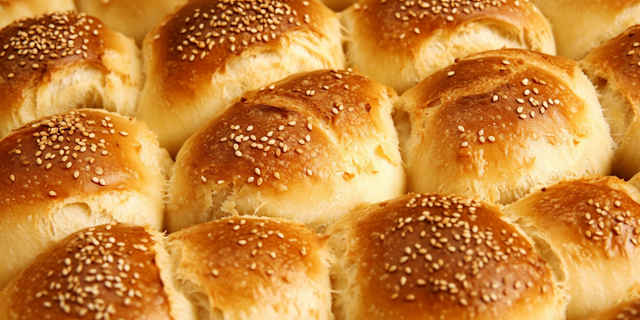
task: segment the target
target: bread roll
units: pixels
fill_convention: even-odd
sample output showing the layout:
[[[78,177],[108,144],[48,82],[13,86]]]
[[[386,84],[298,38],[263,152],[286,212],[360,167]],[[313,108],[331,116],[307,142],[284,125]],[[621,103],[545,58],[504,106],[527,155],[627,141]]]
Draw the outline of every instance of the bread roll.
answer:
[[[606,41],[613,38],[629,27],[640,23],[640,1],[636,0],[531,0],[541,10],[551,23],[557,44],[557,54],[576,60],[579,60],[586,56],[592,49],[597,47]]]
[[[157,0],[153,1],[145,0],[76,0],[78,11],[86,13],[100,18],[106,26],[129,37],[134,39],[140,45],[148,31],[162,18],[188,1],[186,0]]]
[[[147,79],[141,99],[138,116],[148,124],[150,128],[158,133],[161,145],[169,150],[174,157],[186,139],[208,120],[218,114],[234,100],[247,91],[255,89],[281,79],[293,73],[333,67],[340,68],[345,64],[340,39],[340,25],[336,14],[315,0],[295,0],[284,2],[277,0],[267,0],[260,2],[227,2],[216,0],[193,0],[160,22],[150,31],[145,40],[143,50],[145,59]]]
[[[337,320],[366,319],[420,319],[425,320],[448,319],[510,319],[529,320],[564,319],[564,303],[561,292],[553,281],[550,269],[535,251],[526,236],[517,228],[504,220],[498,208],[482,202],[461,197],[432,194],[410,194],[399,198],[373,205],[361,210],[350,213],[328,229],[330,248],[335,256],[331,271],[335,294],[334,305]]]
[[[640,290],[640,207],[640,190],[615,177],[591,176],[576,180],[564,181],[537,191],[504,208],[505,214],[515,221],[535,240],[543,255],[553,268],[557,278],[570,296],[567,312],[567,319],[585,319],[594,314],[610,307],[635,288]]]
[[[10,23],[23,17],[30,17],[52,11],[61,11],[74,10],[75,8],[73,0],[4,0],[0,2],[0,28],[10,24]]]
[[[484,200],[507,204],[526,194],[535,185],[547,185],[565,178],[577,177],[588,174],[609,174],[612,158],[612,141],[595,91],[592,85],[573,61],[525,50],[504,49],[470,56],[434,74],[401,96],[397,101],[395,118],[408,175],[410,191],[452,193],[479,197]]]
[[[168,172],[172,162],[165,150],[159,148],[155,135],[148,130],[145,125],[134,120],[99,110],[78,110],[45,118],[22,127],[0,141],[0,244],[0,257],[9,257],[0,266],[0,288],[43,251],[55,242],[80,229],[114,221],[148,224],[157,230],[163,226],[164,197]]]
[[[69,11],[64,13],[51,13],[32,18],[25,18],[15,22],[0,31],[0,96],[4,98],[0,110],[0,138],[5,136],[12,130],[37,119],[77,108],[102,108],[128,115],[134,115],[142,85],[140,54],[133,41],[104,27],[97,18]]]
[[[628,302],[618,305],[600,313],[588,319],[590,320],[636,320],[640,319],[640,299]]]
[[[364,0],[353,5],[341,13],[341,20],[346,29],[346,41],[345,46],[348,65],[368,76],[403,93],[423,79],[460,59],[474,53],[506,47],[528,49],[539,51],[549,54],[555,54],[555,45],[550,25],[535,6],[527,1],[512,0],[492,1],[451,1],[445,0],[408,2],[404,1]]]
[[[200,128],[185,144],[177,158],[169,188],[169,203],[167,213],[167,228],[172,232],[191,225],[233,214],[246,213],[290,219],[302,222],[313,228],[325,226],[335,221],[352,209],[398,196],[404,193],[406,181],[391,113],[394,91],[362,76],[346,71],[320,70],[291,76],[266,88],[248,93],[224,112]]]
[[[321,238],[300,224],[283,220],[241,216],[200,224],[170,235],[168,241],[168,249],[172,256],[178,288],[189,295],[191,301],[197,308],[199,319],[222,319],[229,320],[252,319],[277,320],[298,319],[333,319],[331,312],[331,292],[328,268],[328,255],[325,238]]]
[[[622,178],[629,179],[640,171],[640,120],[637,116],[640,112],[640,78],[638,77],[640,56],[640,25],[628,29],[617,37],[596,48],[579,63],[597,89],[604,112],[605,117],[608,121],[616,147],[613,165],[613,173]]]
[[[172,295],[170,273],[159,261],[166,260],[167,253],[162,246],[162,235],[151,228],[127,225],[109,224],[82,230],[67,237],[42,254],[4,289],[0,293],[0,319],[6,320],[31,319],[49,319],[53,320],[82,319],[173,320],[186,319],[186,315],[180,314]]]

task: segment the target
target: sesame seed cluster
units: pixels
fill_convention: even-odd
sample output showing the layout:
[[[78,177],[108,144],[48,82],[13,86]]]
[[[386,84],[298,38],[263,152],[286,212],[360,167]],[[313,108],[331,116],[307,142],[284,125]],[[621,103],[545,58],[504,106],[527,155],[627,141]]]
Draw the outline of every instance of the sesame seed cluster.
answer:
[[[388,11],[388,14],[393,16],[394,20],[390,20],[386,23],[400,24],[403,26],[395,31],[394,39],[403,40],[412,38],[422,34],[429,34],[433,32],[428,24],[435,20],[440,20],[446,23],[452,23],[464,21],[473,15],[479,14],[486,10],[502,10],[506,6],[519,8],[522,2],[518,0],[418,0],[400,0],[396,1],[392,0],[380,0],[378,4],[370,6],[371,2],[363,4],[357,2],[353,6],[353,10],[363,12],[382,9]]]
[[[544,266],[544,262],[532,252],[532,247],[518,232],[514,227],[503,221],[490,209],[484,209],[481,202],[455,196],[414,194],[393,201],[390,208],[381,209],[379,213],[370,215],[369,222],[378,220],[377,240],[370,243],[357,242],[364,255],[375,255],[384,257],[376,262],[373,268],[379,270],[381,283],[372,285],[381,285],[388,293],[388,299],[409,301],[432,299],[426,296],[445,296],[447,301],[455,302],[464,307],[511,301],[515,300],[526,291],[536,290],[543,295],[552,289],[550,281],[539,281],[550,272]],[[363,235],[360,239],[368,238]]]
[[[594,181],[580,181],[564,182],[544,189],[536,206],[536,211],[546,215],[552,215],[552,219],[565,222],[572,226],[573,230],[584,238],[594,242],[595,247],[605,246],[609,251],[618,246],[626,246],[637,247],[640,243],[640,218],[637,213],[640,208],[639,204],[623,191],[606,186],[599,186],[600,182],[604,184],[605,178],[594,178]],[[569,202],[557,208],[550,198],[573,199]]]
[[[217,60],[216,53],[220,47],[226,51],[239,54],[243,50],[252,44],[261,43],[265,44],[278,39],[279,35],[290,29],[311,23],[311,16],[307,13],[298,12],[299,2],[305,7],[310,5],[309,1],[290,0],[286,1],[270,0],[256,0],[246,1],[225,0],[221,1],[196,1],[183,7],[167,25],[171,33],[169,37],[169,51],[179,56],[180,61],[192,62],[197,59],[203,60],[211,53]],[[157,33],[153,38],[160,39],[161,35]]]
[[[493,62],[494,69],[499,73],[506,76],[513,84],[500,82],[496,83],[491,91],[482,94],[487,95],[487,99],[483,99],[477,107],[486,110],[483,114],[488,114],[490,109],[495,107],[495,121],[491,121],[490,125],[472,131],[463,124],[458,124],[453,132],[457,132],[461,141],[460,148],[472,148],[474,143],[484,144],[494,142],[502,136],[501,132],[509,126],[518,126],[517,122],[542,116],[551,108],[558,107],[560,111],[562,101],[558,98],[558,92],[555,85],[549,85],[545,79],[547,75],[541,72],[532,72],[519,66],[514,66],[509,59],[504,59],[499,62]],[[458,71],[446,71],[447,80],[456,83],[458,74],[471,71],[467,69],[477,66],[484,68],[486,63],[492,63],[485,60],[478,60],[457,68],[453,67]],[[511,110],[513,116],[503,117],[501,109]],[[474,127],[481,126],[484,122],[475,120],[469,125]],[[455,89],[455,83],[450,87]],[[516,64],[522,64],[521,60]],[[462,100],[467,99],[464,95]]]
[[[207,139],[204,146],[219,144],[211,150],[218,157],[225,155],[246,162],[250,167],[249,171],[242,175],[247,184],[254,184],[258,187],[270,179],[273,183],[314,176],[312,165],[303,165],[294,171],[286,162],[301,162],[320,157],[327,157],[324,134],[316,129],[320,124],[322,128],[332,123],[349,121],[350,117],[349,113],[357,113],[361,107],[334,98],[345,92],[358,89],[350,87],[352,70],[341,71],[335,70],[321,71],[310,77],[321,81],[304,80],[299,82],[284,82],[260,88],[257,94],[250,98],[244,98],[239,107],[247,108],[247,112],[235,112],[228,118],[217,121],[228,124],[216,130],[216,134]],[[266,105],[271,97],[291,96],[305,104],[311,103],[311,108],[286,108]],[[219,170],[201,172],[198,178],[203,184],[212,181],[220,185],[230,182],[216,175],[228,174]],[[267,125],[262,124],[266,118],[275,121],[266,121]],[[285,176],[286,171],[291,177]],[[301,157],[305,160],[295,159]],[[315,139],[320,139],[318,144]]]
[[[63,246],[58,246],[53,249],[57,254],[48,255],[50,262],[38,265],[38,269],[29,276],[35,281],[28,286],[33,296],[26,302],[34,307],[29,309],[39,310],[36,315],[44,319],[60,312],[70,317],[89,317],[102,320],[117,319],[125,314],[129,315],[138,313],[142,315],[146,303],[159,297],[167,298],[159,286],[160,281],[158,270],[154,262],[154,253],[152,247],[155,243],[143,227],[131,227],[126,229],[113,224],[90,228],[77,234],[76,238],[68,242]]]
[[[112,151],[120,152],[119,143],[109,136],[119,135],[119,140],[126,140],[129,134],[125,131],[118,131],[111,118],[102,113],[88,115],[84,112],[71,111],[64,114],[48,117],[21,129],[32,136],[25,138],[9,138],[14,147],[9,153],[10,161],[14,163],[12,171],[6,178],[15,186],[13,192],[5,197],[4,201],[9,202],[17,199],[38,198],[45,197],[32,189],[47,188],[46,195],[53,198],[67,191],[61,177],[65,175],[81,183],[90,182],[99,187],[107,186],[110,181],[105,175],[112,162],[117,160],[105,160],[113,156]],[[60,177],[59,180],[51,179]]]
[[[100,21],[84,14],[70,11],[68,12],[55,12],[32,18],[23,18],[4,28],[0,34],[0,52],[1,70],[8,79],[18,78],[24,75],[33,74],[24,71],[46,69],[48,64],[62,59],[68,63],[80,59],[97,58],[103,51],[100,31],[103,27]]]
[[[299,262],[305,264],[309,244],[304,240],[299,238],[296,233],[290,232],[289,227],[283,227],[281,221],[270,219],[241,219],[226,219],[218,221],[216,226],[201,230],[203,236],[208,229],[214,231],[206,233],[206,237],[212,250],[201,255],[208,262],[204,264],[210,268],[210,277],[217,278],[233,278],[239,269],[280,278],[288,283],[292,282],[293,273],[303,271],[298,269]],[[214,252],[226,252],[237,257],[244,257],[241,263],[227,263]],[[291,255],[297,255],[297,258],[292,258]],[[187,242],[188,237],[184,237]]]
[[[418,21],[430,16],[442,16],[446,21],[451,22],[455,21],[457,17],[464,14],[468,15],[477,11],[481,11],[490,8],[500,8],[511,1],[517,8],[520,4],[519,0],[512,1],[506,0],[422,0],[414,1],[398,0],[399,10],[395,12],[393,16],[398,20],[403,22],[412,21]],[[355,3],[354,10],[368,10],[368,6]],[[416,27],[412,31],[416,34],[420,34],[420,29]],[[380,4],[386,4],[389,0],[380,0]],[[528,2],[528,0],[523,1]]]

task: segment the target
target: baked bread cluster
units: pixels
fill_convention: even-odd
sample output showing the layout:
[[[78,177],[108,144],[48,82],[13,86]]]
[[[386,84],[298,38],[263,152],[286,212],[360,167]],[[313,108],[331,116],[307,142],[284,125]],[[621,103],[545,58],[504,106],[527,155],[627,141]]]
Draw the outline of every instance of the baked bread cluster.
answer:
[[[640,0],[54,0],[0,0],[0,257],[0,320],[46,319],[147,320],[261,319],[384,320],[589,320],[640,319],[640,67]]]

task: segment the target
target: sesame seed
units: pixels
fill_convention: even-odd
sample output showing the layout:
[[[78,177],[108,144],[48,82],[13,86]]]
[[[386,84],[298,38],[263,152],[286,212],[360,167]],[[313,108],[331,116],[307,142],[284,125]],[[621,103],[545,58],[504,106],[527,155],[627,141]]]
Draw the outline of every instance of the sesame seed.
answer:
[[[458,126],[457,128],[459,132],[464,133],[465,131],[464,127],[462,126]]]
[[[128,133],[124,131],[120,131],[120,133],[121,135],[126,137],[127,135],[128,137]]]
[[[218,180],[217,183],[219,185],[226,183],[225,182],[225,180]]]
[[[243,246],[247,244],[247,241],[245,240],[240,240],[236,243],[238,243],[238,245],[242,245]]]
[[[200,177],[202,182],[205,183],[207,182],[207,178],[203,176]]]
[[[216,277],[220,276],[219,275],[219,271],[217,269],[213,269],[212,271],[212,275]]]
[[[521,83],[523,84],[521,85],[527,86],[529,83],[529,79],[525,78],[526,79],[523,79]]]
[[[446,20],[450,22],[454,21],[454,18],[452,16],[448,16],[447,15]]]
[[[511,64],[509,63],[511,62],[507,60],[503,60],[502,63],[502,64],[507,65]]]
[[[451,77],[452,76],[455,74],[455,71],[449,71],[447,74],[447,76]]]
[[[58,196],[56,195],[58,194],[54,191],[49,191],[49,196],[54,197]]]

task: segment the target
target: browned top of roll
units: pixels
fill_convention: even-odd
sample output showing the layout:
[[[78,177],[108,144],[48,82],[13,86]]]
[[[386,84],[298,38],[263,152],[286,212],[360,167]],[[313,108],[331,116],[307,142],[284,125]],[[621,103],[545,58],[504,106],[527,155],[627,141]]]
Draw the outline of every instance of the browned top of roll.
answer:
[[[385,308],[384,314],[402,315],[408,319],[418,318],[422,315],[435,313],[444,317],[471,318],[478,314],[491,315],[497,320],[513,305],[534,304],[558,295],[551,281],[551,273],[545,262],[536,254],[527,239],[512,225],[504,221],[498,208],[478,201],[460,197],[431,194],[410,194],[399,198],[371,206],[349,215],[328,230],[337,226],[348,230],[351,249],[348,253],[359,269],[357,281],[362,289],[362,305]]]
[[[293,30],[308,30],[308,32],[322,34],[321,27],[331,18],[335,18],[335,13],[324,7],[320,2],[312,0],[221,1],[195,0],[185,5],[172,15],[167,17],[147,34],[145,41],[150,47],[155,59],[160,62],[159,73],[165,78],[164,85],[172,90],[186,90],[188,95],[193,90],[188,86],[210,80],[211,74],[219,71],[230,61],[239,57],[245,51],[257,52],[270,49],[277,50],[282,35]]]
[[[535,18],[533,5],[527,1],[512,0],[502,1],[485,0],[477,1],[451,1],[443,0],[431,1],[421,0],[417,1],[377,0],[365,0],[353,5],[354,12],[357,22],[358,34],[368,39],[376,39],[379,48],[395,55],[410,55],[421,46],[423,41],[432,37],[438,33],[450,33],[457,28],[474,22],[485,21],[503,21],[519,28],[546,28],[539,19]]]
[[[238,310],[256,303],[258,298],[263,299],[266,292],[283,293],[289,288],[305,287],[309,283],[320,281],[328,275],[323,259],[319,253],[326,242],[302,224],[279,219],[238,216],[204,223],[184,229],[169,236],[169,243],[173,246],[180,246],[181,257],[179,273],[194,275],[204,287],[213,301],[212,305],[221,305],[229,309]],[[273,297],[269,304],[278,305],[279,297]]]
[[[9,291],[7,307],[10,315],[19,315],[20,319],[36,318],[47,319],[155,319],[168,319],[169,305],[155,261],[154,241],[150,232],[144,227],[124,225],[104,225],[80,231],[69,236],[36,258],[37,259],[4,289]]]
[[[625,182],[615,177],[591,176],[571,181],[564,181],[543,189],[539,192],[523,200],[530,211],[526,216],[538,228],[560,238],[562,243],[572,243],[579,247],[582,254],[587,250],[597,251],[597,256],[620,256],[632,259],[638,256],[640,252],[637,247],[640,243],[640,204],[633,200],[625,188]]]
[[[146,166],[140,159],[139,154],[141,146],[137,135],[147,127],[131,119],[103,111],[86,109],[73,111],[49,117],[27,124],[0,141],[0,197],[4,206],[19,206],[50,203],[72,197],[90,194],[101,194],[126,189],[143,189],[147,183]]]
[[[617,87],[622,91],[624,95],[637,102],[640,101],[640,91],[638,87],[640,80],[638,74],[640,71],[640,26],[632,26],[618,36],[590,52],[582,61],[591,71],[604,74],[611,81],[615,81]]]
[[[177,160],[180,165],[189,166],[190,170],[186,171],[195,185],[215,181],[220,184],[249,182],[265,191],[281,192],[304,181],[320,182],[331,177],[339,166],[347,167],[341,146],[369,139],[380,131],[382,127],[378,113],[382,111],[378,101],[383,87],[365,77],[346,71],[321,70],[292,76],[261,90],[248,93],[238,102],[231,106],[220,116],[207,123],[187,141]],[[381,141],[382,149],[390,148],[385,141]]]
[[[66,68],[71,65],[78,65],[101,64],[101,58],[105,49],[105,41],[109,42],[114,37],[102,24],[99,19],[85,14],[69,11],[51,13],[31,18],[24,18],[15,22],[0,30],[0,95],[8,99],[18,100],[22,98],[22,90],[34,82],[39,80],[49,73]],[[8,106],[18,106],[15,104],[2,104]],[[7,114],[13,110],[5,110]]]
[[[435,73],[427,81],[423,81],[404,95],[416,104],[410,111],[419,125],[429,115],[429,108],[446,105],[437,111],[439,120],[434,125],[441,134],[443,141],[453,142],[441,144],[444,154],[457,154],[456,158],[464,167],[476,165],[475,149],[485,149],[484,158],[488,163],[501,163],[504,159],[504,153],[498,151],[511,149],[516,150],[525,148],[527,142],[542,138],[555,145],[555,133],[559,126],[568,129],[570,134],[581,137],[586,135],[583,124],[585,104],[574,92],[569,80],[577,68],[576,64],[568,59],[555,57],[524,50],[503,49],[474,55]]]

